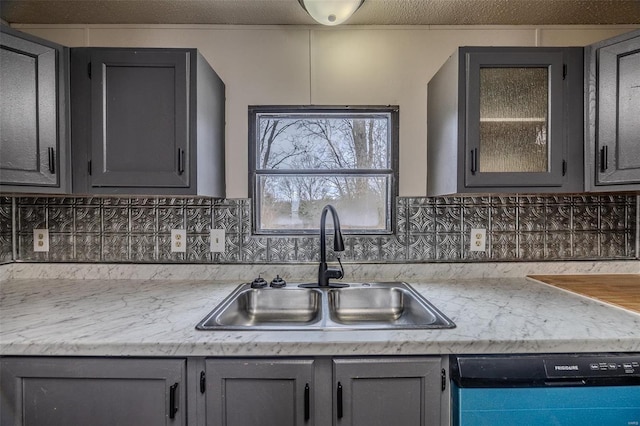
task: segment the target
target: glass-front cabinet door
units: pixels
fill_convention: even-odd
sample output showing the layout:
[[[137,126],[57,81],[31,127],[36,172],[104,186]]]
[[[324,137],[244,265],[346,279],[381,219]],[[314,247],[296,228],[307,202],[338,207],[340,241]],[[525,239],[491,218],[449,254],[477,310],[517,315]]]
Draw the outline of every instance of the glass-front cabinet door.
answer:
[[[471,51],[466,53],[466,153],[465,185],[470,187],[549,186],[559,186],[563,185],[565,141],[563,126],[563,52],[527,50],[520,52]]]

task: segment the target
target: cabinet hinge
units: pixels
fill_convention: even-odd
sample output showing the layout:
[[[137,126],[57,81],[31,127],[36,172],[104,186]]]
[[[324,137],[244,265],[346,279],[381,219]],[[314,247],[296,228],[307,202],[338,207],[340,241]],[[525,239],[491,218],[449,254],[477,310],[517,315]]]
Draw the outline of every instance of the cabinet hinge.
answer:
[[[563,80],[565,80],[567,75],[567,64],[563,64]]]
[[[446,386],[447,378],[446,371],[443,367],[443,369],[441,369],[441,390],[444,391],[446,390]]]
[[[89,79],[91,79],[92,75],[92,65],[90,61],[88,64],[88,68],[87,70]]]
[[[90,159],[88,162],[88,174],[91,175],[92,175],[92,162]]]
[[[565,176],[567,172],[567,161],[565,160],[563,160],[562,165],[562,175]]]
[[[201,393],[205,393],[206,387],[206,375],[205,371],[201,371],[200,375],[200,379],[199,383],[200,387],[200,391]]]

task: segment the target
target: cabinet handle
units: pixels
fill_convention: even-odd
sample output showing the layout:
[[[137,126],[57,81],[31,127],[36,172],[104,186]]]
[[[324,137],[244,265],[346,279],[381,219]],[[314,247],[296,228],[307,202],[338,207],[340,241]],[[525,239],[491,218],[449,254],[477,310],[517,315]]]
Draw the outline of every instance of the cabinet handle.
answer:
[[[606,172],[606,171],[608,167],[608,146],[606,145],[601,148],[600,153],[600,168],[601,172]]]
[[[176,414],[178,410],[176,396],[177,391],[178,383],[173,384],[175,385],[170,386],[170,400],[169,417],[170,419],[174,419]]]
[[[343,388],[340,382],[338,382],[337,389],[337,416],[340,420],[343,416]]]
[[[310,416],[310,390],[308,382],[305,386],[304,393],[304,419],[306,423],[309,420]]]
[[[205,393],[206,387],[206,375],[205,371],[201,371],[200,376],[200,391],[201,393]]]
[[[185,152],[183,149],[179,149],[178,152],[178,174],[181,175],[184,173],[185,169]]]
[[[53,147],[48,147],[48,165],[49,171],[51,174],[55,174],[55,152]]]
[[[471,155],[471,161],[470,167],[471,165],[470,171],[474,176],[477,170],[477,148],[474,149],[472,149],[470,153]]]

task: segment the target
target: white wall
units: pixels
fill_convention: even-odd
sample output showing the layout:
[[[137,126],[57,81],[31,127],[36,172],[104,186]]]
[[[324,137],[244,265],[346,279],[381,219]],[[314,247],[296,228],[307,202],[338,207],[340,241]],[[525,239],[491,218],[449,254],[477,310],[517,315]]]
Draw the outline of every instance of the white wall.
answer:
[[[638,28],[634,26],[543,27],[501,26],[450,27],[428,26],[396,27],[365,27],[345,26],[334,28],[286,26],[126,25],[15,25],[19,29],[68,46],[162,47],[197,47],[225,82],[227,93],[227,123],[226,134],[227,194],[228,198],[244,198],[248,196],[247,170],[248,164],[247,105],[400,105],[400,196],[424,196],[426,192],[426,94],[428,81],[456,47],[473,45],[582,46]]]

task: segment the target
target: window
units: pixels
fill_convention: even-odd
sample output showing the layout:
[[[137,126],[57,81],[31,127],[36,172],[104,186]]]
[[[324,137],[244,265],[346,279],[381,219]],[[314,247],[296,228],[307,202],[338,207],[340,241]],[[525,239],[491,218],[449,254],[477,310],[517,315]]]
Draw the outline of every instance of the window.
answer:
[[[254,215],[254,232],[258,234],[300,234],[317,233],[321,209],[327,204],[331,204],[338,210],[342,229],[345,233],[360,234],[391,234],[393,205],[397,191],[398,155],[398,107],[249,107],[250,181]]]

